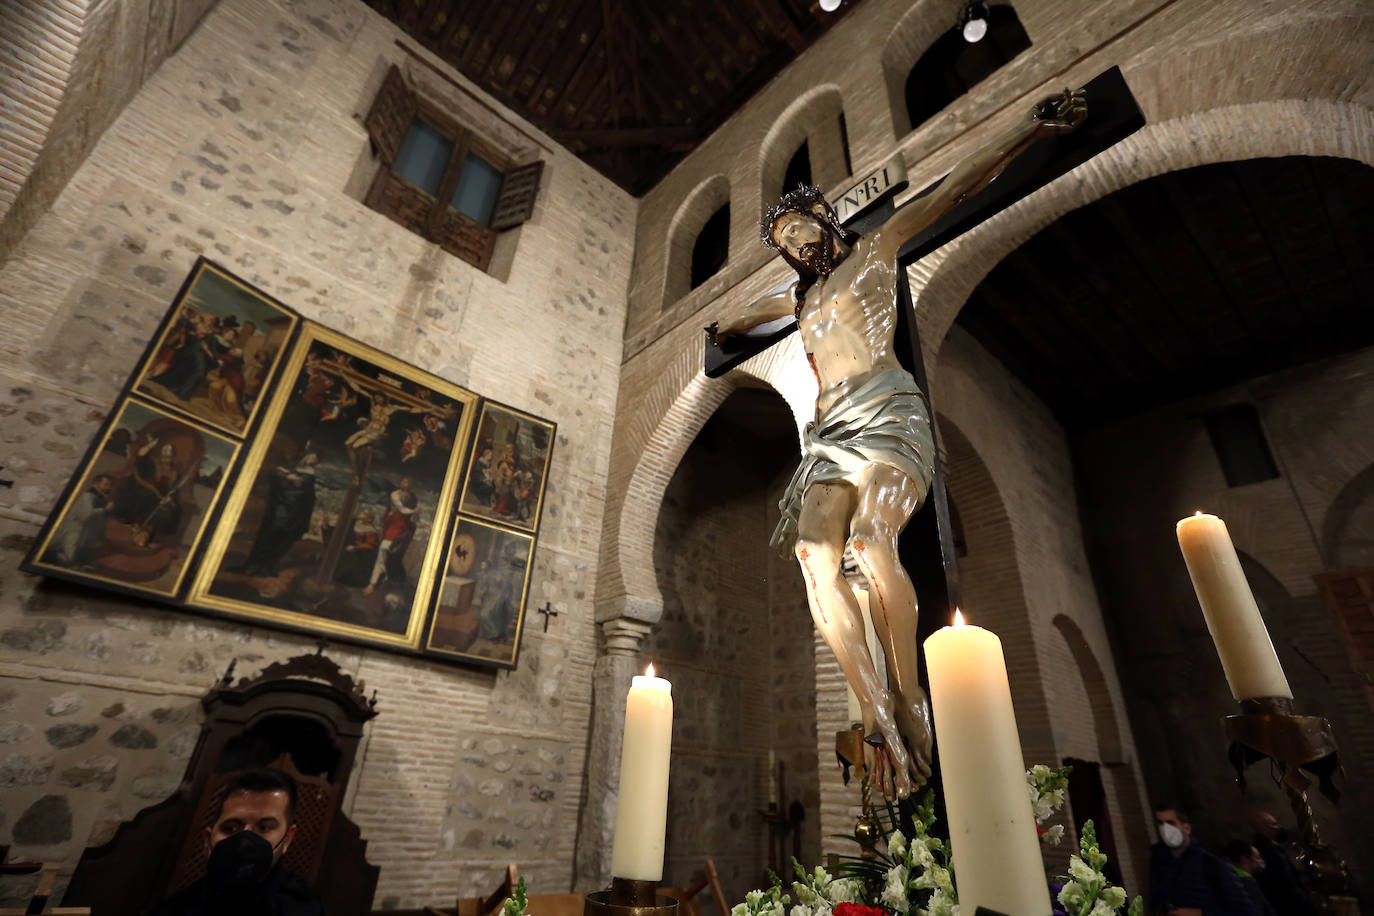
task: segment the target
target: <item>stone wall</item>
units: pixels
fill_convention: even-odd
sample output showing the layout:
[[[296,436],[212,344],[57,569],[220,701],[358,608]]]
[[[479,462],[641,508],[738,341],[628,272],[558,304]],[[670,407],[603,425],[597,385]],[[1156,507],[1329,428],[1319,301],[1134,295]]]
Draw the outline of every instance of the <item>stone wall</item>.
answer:
[[[1083,436],[1074,450],[1084,483],[1084,515],[1139,745],[1150,794],[1190,810],[1204,841],[1219,842],[1243,832],[1247,803],[1264,804],[1291,827],[1292,815],[1261,764],[1251,770],[1249,799],[1236,792],[1216,723],[1236,711],[1172,533],[1174,522],[1200,508],[1225,519],[1301,712],[1330,717],[1341,746],[1346,793],[1337,807],[1318,799],[1314,806],[1326,837],[1364,877],[1374,873],[1374,845],[1367,827],[1374,810],[1368,779],[1374,772],[1374,711],[1311,577],[1334,567],[1330,559],[1347,555],[1343,544],[1369,537],[1366,529],[1324,544],[1320,534],[1333,513],[1368,510],[1369,494],[1348,486],[1374,467],[1374,431],[1367,419],[1374,404],[1374,350],[1368,349],[1257,379],[1132,418]],[[1255,405],[1281,477],[1244,486],[1228,487],[1199,415],[1235,402]]]
[[[15,484],[0,495],[0,837],[17,855],[74,865],[82,847],[175,786],[197,725],[197,699],[234,657],[242,674],[313,646],[308,638],[178,612],[28,577],[15,569],[196,256],[205,254],[306,315],[461,385],[559,423],[529,606],[551,601],[559,614],[548,627],[527,626],[518,671],[505,673],[459,668],[356,647],[332,646],[328,654],[378,691],[380,715],[370,727],[346,808],[362,827],[372,861],[382,866],[377,906],[436,904],[479,890],[513,859],[539,890],[568,890],[581,799],[595,642],[591,601],[621,349],[619,337],[637,208],[634,200],[513,116],[488,114],[485,99],[454,73],[459,89],[437,80],[394,45],[400,31],[351,0],[224,0],[143,85],[46,213],[0,268],[0,403],[3,476]],[[497,142],[538,146],[546,176],[532,220],[501,242],[513,251],[502,279],[479,272],[360,205],[355,195],[374,169],[359,118],[392,61]],[[24,881],[6,881],[5,894],[24,896]]]
[[[664,599],[664,616],[643,647],[643,662],[652,661],[674,684],[675,712],[665,882],[676,887],[690,882],[707,857],[714,858],[728,901],[740,901],[747,890],[766,885],[770,834],[760,814],[769,799],[771,760],[782,761],[785,771],[783,807],[798,798],[809,810],[805,847],[813,861],[818,849],[814,667],[811,620],[795,565],[774,561],[768,545],[774,505],[790,474],[796,443],[790,414],[780,400],[757,390],[742,390],[726,402],[688,450],[666,492],[656,532],[654,556]],[[746,414],[739,404],[765,402],[763,415]]]

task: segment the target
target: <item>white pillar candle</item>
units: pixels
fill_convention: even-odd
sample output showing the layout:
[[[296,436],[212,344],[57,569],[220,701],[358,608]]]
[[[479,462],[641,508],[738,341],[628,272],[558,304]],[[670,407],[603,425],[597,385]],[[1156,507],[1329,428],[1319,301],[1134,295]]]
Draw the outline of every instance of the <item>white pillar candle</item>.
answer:
[[[924,644],[930,683],[930,695],[952,847],[955,881],[962,912],[971,914],[979,905],[1013,916],[1046,916],[1052,909],[1025,773],[1001,642],[993,632],[964,624],[958,613],[954,625],[933,633]]]
[[[1232,694],[1238,700],[1262,697],[1293,697],[1223,519],[1200,512],[1177,522],[1177,537],[1210,634],[1214,642]]]
[[[673,711],[670,681],[653,675],[653,665],[649,666],[644,676],[634,676],[627,698],[624,737],[622,749],[617,814],[612,857],[612,876],[636,880],[661,881],[663,871]]]

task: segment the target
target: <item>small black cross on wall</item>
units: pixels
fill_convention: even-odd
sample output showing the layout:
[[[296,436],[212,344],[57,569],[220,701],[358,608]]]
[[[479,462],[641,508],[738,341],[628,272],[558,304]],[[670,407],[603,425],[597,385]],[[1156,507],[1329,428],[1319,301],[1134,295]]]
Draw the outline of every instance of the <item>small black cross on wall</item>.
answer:
[[[546,601],[545,606],[537,609],[537,612],[545,616],[543,631],[547,633],[550,618],[554,616],[558,616],[558,612],[552,610],[550,602]]]

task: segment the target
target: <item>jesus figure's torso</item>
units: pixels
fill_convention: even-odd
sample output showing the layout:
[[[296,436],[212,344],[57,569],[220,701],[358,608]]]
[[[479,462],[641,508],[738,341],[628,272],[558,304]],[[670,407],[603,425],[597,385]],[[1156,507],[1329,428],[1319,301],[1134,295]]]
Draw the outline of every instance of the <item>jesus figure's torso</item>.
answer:
[[[881,257],[880,229],[861,238],[847,256],[835,266],[829,276],[819,278],[805,294],[798,318],[802,342],[818,381],[817,416],[824,414],[833,404],[865,383],[872,376],[900,365],[893,351],[897,311],[896,264],[889,258]]]

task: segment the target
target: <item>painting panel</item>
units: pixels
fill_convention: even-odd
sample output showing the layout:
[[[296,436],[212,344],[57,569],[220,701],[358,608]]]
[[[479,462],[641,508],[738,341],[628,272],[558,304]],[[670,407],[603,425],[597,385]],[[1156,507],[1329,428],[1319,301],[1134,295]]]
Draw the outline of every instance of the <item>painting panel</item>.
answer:
[[[556,426],[553,423],[500,404],[485,402],[478,425],[475,443],[468,467],[460,511],[531,532],[537,531]]]
[[[202,258],[197,262],[177,298],[160,333],[135,378],[133,387],[136,392],[236,436],[242,436],[254,417],[297,320],[293,313],[225,270]]]
[[[132,399],[125,401],[100,435],[26,564],[28,571],[107,586],[135,594],[168,598],[175,597],[239,447],[237,442],[152,404]]]
[[[473,663],[510,668],[515,667],[523,626],[524,609],[532,563],[534,537],[472,519],[460,517],[451,533],[445,570],[437,592],[426,648],[430,652],[463,659]]]
[[[477,396],[330,330],[307,323],[291,354],[284,375],[198,573],[188,601],[194,605],[304,629],[386,645],[418,649],[435,573],[442,560],[442,525],[451,511]]]

